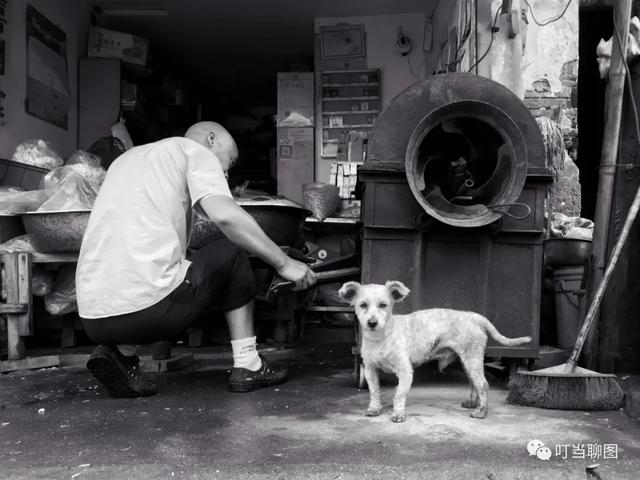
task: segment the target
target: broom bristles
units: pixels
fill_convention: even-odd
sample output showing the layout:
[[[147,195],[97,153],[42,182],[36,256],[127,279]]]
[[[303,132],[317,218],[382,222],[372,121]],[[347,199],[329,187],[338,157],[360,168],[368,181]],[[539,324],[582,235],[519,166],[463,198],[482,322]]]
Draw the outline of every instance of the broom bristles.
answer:
[[[527,406],[535,406],[550,409],[573,410],[617,410],[623,406],[624,392],[613,375],[573,375],[569,376],[551,375],[530,375],[517,373],[515,378],[509,384],[510,391],[507,398],[508,403]]]

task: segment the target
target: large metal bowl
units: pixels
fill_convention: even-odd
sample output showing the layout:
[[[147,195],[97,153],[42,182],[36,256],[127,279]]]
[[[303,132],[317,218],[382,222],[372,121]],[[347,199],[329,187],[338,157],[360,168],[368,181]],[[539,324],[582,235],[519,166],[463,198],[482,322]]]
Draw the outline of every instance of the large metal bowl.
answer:
[[[78,252],[89,220],[90,210],[80,210],[76,211],[52,212],[27,212],[22,214],[25,231],[29,236],[32,245],[35,250],[42,253]]]
[[[237,200],[238,204],[253,217],[264,231],[277,245],[284,246],[298,247],[303,244],[302,231],[305,219],[310,215],[309,211],[288,200],[268,197],[258,197],[250,200]],[[198,221],[193,225],[190,246],[192,248],[200,248],[213,240],[224,236],[215,223],[206,221]]]
[[[591,241],[587,240],[566,238],[551,238],[544,241],[545,262],[547,266],[551,267],[574,266],[583,266],[591,251]]]
[[[34,250],[44,253],[78,252],[87,227],[90,214],[89,210],[60,212],[29,212],[22,214],[25,231],[30,237]],[[251,214],[269,237],[277,244],[283,246],[299,246],[303,241],[301,233],[305,218],[310,215],[310,212],[290,201],[283,199],[267,197],[246,200],[238,199],[238,203]],[[198,248],[223,235],[213,222],[196,222],[193,229],[190,248]]]

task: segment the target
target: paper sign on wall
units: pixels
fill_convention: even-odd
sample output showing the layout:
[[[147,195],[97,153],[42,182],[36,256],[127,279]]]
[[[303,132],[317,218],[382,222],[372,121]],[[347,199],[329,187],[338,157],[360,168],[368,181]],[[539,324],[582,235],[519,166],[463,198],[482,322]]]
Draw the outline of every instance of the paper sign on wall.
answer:
[[[28,4],[26,20],[27,42],[27,82],[25,111],[29,114],[60,127],[66,129],[68,124],[68,112],[70,100],[67,67],[66,33]]]

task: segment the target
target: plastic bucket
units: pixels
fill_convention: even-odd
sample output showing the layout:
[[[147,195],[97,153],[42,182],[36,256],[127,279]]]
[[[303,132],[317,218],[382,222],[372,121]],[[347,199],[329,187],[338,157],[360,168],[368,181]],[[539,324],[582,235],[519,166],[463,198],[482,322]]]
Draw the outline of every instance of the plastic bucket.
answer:
[[[553,273],[554,281],[555,305],[558,347],[567,350],[572,349],[574,345],[584,317],[585,290],[582,287],[582,283],[584,271],[584,267],[566,267],[555,269]]]

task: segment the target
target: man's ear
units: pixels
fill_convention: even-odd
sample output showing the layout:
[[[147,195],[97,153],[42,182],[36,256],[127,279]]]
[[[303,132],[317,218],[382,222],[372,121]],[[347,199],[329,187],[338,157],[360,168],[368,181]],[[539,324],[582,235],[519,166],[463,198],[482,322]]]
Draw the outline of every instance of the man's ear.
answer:
[[[361,286],[361,284],[355,281],[351,281],[344,284],[343,285],[338,292],[339,297],[344,301],[351,304],[355,298]]]
[[[208,135],[207,138],[207,142],[210,148],[212,148],[215,144],[216,139],[216,135],[215,132],[211,131]]]
[[[405,297],[409,295],[410,291],[402,282],[398,281],[387,281],[385,285],[395,302],[401,302]]]

